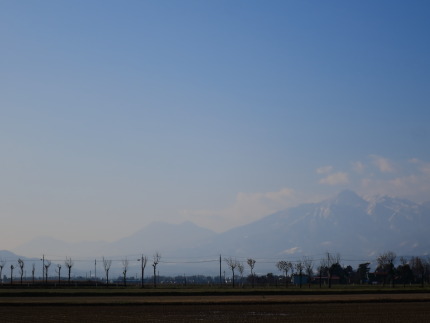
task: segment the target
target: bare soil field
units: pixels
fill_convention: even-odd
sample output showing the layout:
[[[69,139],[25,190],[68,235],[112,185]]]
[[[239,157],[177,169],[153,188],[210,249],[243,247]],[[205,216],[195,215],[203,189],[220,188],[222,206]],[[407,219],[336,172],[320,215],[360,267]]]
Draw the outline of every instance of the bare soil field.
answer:
[[[176,305],[199,304],[203,305],[210,304],[281,304],[320,303],[344,303],[385,302],[427,302],[430,306],[430,293],[411,293],[409,294],[340,294],[315,295],[311,294],[307,295],[212,295],[186,295],[160,296],[156,295],[131,296],[127,295],[99,296],[92,294],[88,296],[12,296],[0,297],[0,307],[8,305],[14,306],[19,305],[94,305],[158,305],[162,304],[169,305]]]
[[[203,304],[195,305],[191,304],[125,305],[56,305],[45,306],[35,305],[9,306],[0,306],[0,317],[2,322],[62,322],[66,323],[71,322],[203,322],[297,322],[338,322],[359,323],[388,322],[392,323],[403,322],[426,323],[430,321],[430,308],[427,302],[393,302],[389,303],[326,303],[304,304]]]
[[[430,322],[430,293],[424,293],[420,294],[370,294],[348,295],[255,295],[159,296],[58,296],[52,297],[36,296],[0,297],[0,322],[152,322],[305,322],[371,322]]]

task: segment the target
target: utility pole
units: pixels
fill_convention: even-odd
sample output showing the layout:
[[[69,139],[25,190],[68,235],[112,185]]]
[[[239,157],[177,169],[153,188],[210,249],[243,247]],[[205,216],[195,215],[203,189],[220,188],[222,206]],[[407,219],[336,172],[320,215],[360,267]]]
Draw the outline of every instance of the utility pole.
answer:
[[[95,274],[95,283],[97,288],[97,281],[96,266],[96,258],[95,260],[95,264],[94,262],[95,266],[95,272],[94,270]]]
[[[141,256],[141,288],[144,288],[144,266],[143,261],[144,261],[143,257],[143,253]]]
[[[44,259],[44,255],[43,253],[42,262],[42,282],[44,281],[45,273],[45,268],[44,261],[45,257]]]
[[[331,268],[330,255],[328,251],[327,254],[327,266],[328,270],[327,268],[328,274],[328,283],[330,289],[331,287],[331,270],[330,266]]]
[[[221,288],[222,284],[222,275],[221,277],[222,272],[221,265],[222,267],[221,255],[220,253],[219,262],[219,269],[220,285]]]

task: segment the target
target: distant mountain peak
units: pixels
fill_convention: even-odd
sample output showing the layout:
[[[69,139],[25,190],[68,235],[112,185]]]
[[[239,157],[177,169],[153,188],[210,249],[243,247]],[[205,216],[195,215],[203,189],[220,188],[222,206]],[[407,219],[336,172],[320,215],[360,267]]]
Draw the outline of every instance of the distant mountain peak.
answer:
[[[366,204],[366,201],[355,192],[351,190],[343,190],[338,194],[332,202],[336,204],[343,205],[358,206],[362,206]]]

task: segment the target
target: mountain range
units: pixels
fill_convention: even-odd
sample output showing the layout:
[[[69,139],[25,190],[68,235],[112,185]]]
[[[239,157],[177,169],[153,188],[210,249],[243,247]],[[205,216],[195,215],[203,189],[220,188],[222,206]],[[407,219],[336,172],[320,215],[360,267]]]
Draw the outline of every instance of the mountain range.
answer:
[[[430,204],[418,204],[408,200],[384,196],[363,199],[353,191],[345,190],[333,198],[317,203],[305,204],[278,212],[246,225],[237,227],[222,233],[217,233],[189,222],[178,224],[169,224],[161,222],[155,222],[127,237],[111,243],[95,242],[68,243],[50,238],[37,238],[11,251],[17,254],[28,255],[46,254],[50,255],[80,257],[124,257],[128,255],[135,257],[143,253],[147,255],[150,262],[152,254],[156,251],[160,252],[167,265],[180,270],[187,270],[184,263],[202,262],[202,267],[206,260],[216,273],[214,263],[220,254],[223,257],[254,258],[273,267],[273,262],[283,259],[301,259],[304,255],[316,259],[323,257],[326,252],[338,252],[345,261],[359,262],[375,259],[380,252],[393,251],[400,255],[430,255]]]

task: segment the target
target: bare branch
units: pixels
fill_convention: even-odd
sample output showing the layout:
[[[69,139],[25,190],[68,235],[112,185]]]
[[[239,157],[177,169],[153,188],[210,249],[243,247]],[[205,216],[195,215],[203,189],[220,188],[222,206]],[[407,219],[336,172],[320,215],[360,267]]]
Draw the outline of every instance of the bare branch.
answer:
[[[161,258],[161,254],[159,252],[155,252],[153,256],[153,265],[152,263],[153,269],[153,277],[154,287],[156,287],[156,268],[158,264],[159,263]]]
[[[102,260],[106,276],[106,283],[107,287],[109,283],[109,272],[112,262],[112,260],[105,259],[103,256]]]
[[[232,281],[232,285],[234,288],[235,284],[235,270],[239,263],[236,259],[234,259],[231,257],[227,258],[224,259],[224,260],[227,264],[230,269],[231,269],[233,278]]]

